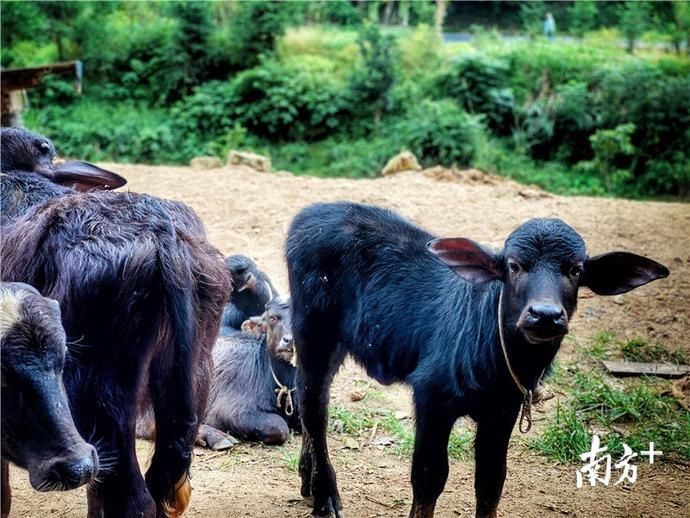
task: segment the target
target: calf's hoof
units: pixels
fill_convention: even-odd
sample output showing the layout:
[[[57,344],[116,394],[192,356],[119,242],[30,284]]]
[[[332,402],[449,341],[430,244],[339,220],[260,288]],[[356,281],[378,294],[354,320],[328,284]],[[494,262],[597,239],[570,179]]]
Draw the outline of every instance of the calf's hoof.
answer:
[[[318,508],[315,506],[312,515],[316,517],[325,518],[335,517],[336,518],[344,518],[344,514],[342,509],[342,505],[333,497],[329,497],[326,503]]]
[[[172,498],[164,503],[164,513],[167,518],[176,518],[181,517],[188,506],[191,499],[192,488],[189,477],[186,473],[178,482]]]

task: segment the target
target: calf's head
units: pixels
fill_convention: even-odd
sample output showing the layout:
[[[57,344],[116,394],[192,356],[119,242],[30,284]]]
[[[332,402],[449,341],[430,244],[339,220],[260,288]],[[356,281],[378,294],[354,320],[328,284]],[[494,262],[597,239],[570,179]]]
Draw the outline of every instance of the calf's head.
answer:
[[[56,184],[71,188],[78,191],[88,191],[96,189],[114,189],[125,185],[126,181],[123,177],[89,163],[80,161],[66,162],[59,163],[55,161],[57,155],[54,145],[48,138],[33,132],[19,128],[4,128],[0,129],[1,172],[8,174],[35,173],[47,179]]]
[[[498,280],[504,283],[503,290],[504,323],[521,333],[529,343],[553,342],[568,333],[568,323],[575,309],[579,286],[586,286],[599,295],[612,295],[624,293],[654,280],[668,276],[669,272],[666,267],[648,258],[627,252],[613,252],[588,258],[583,239],[572,227],[557,219],[534,219],[526,222],[509,235],[501,252],[495,253],[468,239],[462,238],[435,239],[428,243],[428,249],[464,279],[476,283]]]
[[[246,329],[259,333],[265,333],[267,347],[271,357],[284,362],[294,364],[295,360],[294,338],[292,333],[290,303],[289,297],[280,297],[270,300],[266,305],[266,311],[259,317],[251,317],[242,328]]]
[[[75,428],[62,378],[62,372],[66,356],[65,334],[61,324],[59,307],[56,301],[42,297],[33,287],[19,283],[1,283],[0,288],[0,329],[1,367],[1,438],[3,458],[28,470],[32,486],[37,490],[72,489],[92,481],[98,470],[98,458],[94,447],[86,443]]]

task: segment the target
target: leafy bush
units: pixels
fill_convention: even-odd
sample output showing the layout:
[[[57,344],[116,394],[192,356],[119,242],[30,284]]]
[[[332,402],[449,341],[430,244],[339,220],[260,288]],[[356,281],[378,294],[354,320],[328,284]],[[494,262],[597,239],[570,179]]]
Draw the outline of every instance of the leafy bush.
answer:
[[[238,70],[252,67],[258,64],[262,55],[267,56],[275,50],[275,44],[278,38],[283,35],[288,25],[298,19],[300,7],[299,2],[276,2],[264,0],[257,0],[249,2],[237,2],[237,9],[233,14],[230,27],[230,32],[232,36],[233,58],[233,63]]]
[[[199,153],[187,146],[183,146],[169,123],[169,115],[163,110],[152,110],[143,105],[130,103],[112,105],[86,100],[81,100],[66,107],[53,106],[27,113],[26,122],[27,126],[53,139],[62,155],[82,158],[93,161],[110,160],[159,164],[164,163],[186,161]]]
[[[349,101],[342,85],[327,72],[319,68],[317,63],[304,59],[287,63],[282,63],[275,61],[265,61],[259,66],[241,73],[232,82],[232,96],[233,110],[237,121],[254,134],[271,140],[318,139],[336,131],[346,118],[349,108]]]
[[[289,29],[283,37],[278,40],[277,45],[278,58],[282,61],[286,61],[307,56],[313,59],[321,59],[331,64],[333,74],[340,78],[346,78],[354,67],[358,56],[357,33],[353,30],[344,30],[334,31],[328,28],[308,26]]]
[[[636,150],[629,139],[635,130],[635,125],[631,123],[619,125],[612,129],[599,129],[590,138],[591,145],[594,152],[594,159],[590,162],[583,162],[582,166],[584,170],[590,170],[601,175],[604,185],[609,193],[620,192],[626,182],[631,176],[630,170],[618,167],[620,157],[633,155]]]
[[[440,49],[443,44],[437,32],[430,26],[425,24],[421,24],[414,29],[409,36],[398,39],[398,44],[400,51],[400,65],[403,76],[414,80],[423,80],[427,75],[436,73],[442,62]]]
[[[469,114],[463,110],[455,103],[449,100],[434,101],[425,100],[412,108],[402,120],[395,125],[393,135],[426,166],[439,164],[447,166],[455,165],[465,166],[471,163],[475,153],[476,142],[482,130],[482,126],[478,117]]]
[[[513,92],[509,87],[509,68],[507,62],[485,56],[463,56],[452,63],[450,70],[440,75],[438,79],[438,88],[441,95],[454,99],[470,113],[483,114],[489,127],[499,134],[509,134],[514,122],[514,113],[515,102]]]
[[[358,40],[362,62],[354,71],[350,79],[349,87],[353,101],[363,111],[373,114],[377,126],[380,121],[383,111],[391,107],[391,93],[395,78],[395,70],[397,55],[397,49],[393,38],[389,35],[383,36],[377,25],[367,24],[361,29]]]
[[[186,97],[171,108],[171,116],[179,130],[188,135],[197,135],[201,137],[211,137],[216,136],[233,127],[236,122],[235,117],[235,88],[230,82],[211,81],[196,88],[192,95]]]
[[[595,26],[598,10],[597,3],[592,0],[579,0],[581,1],[574,2],[569,11],[571,19],[570,28],[572,33],[579,37],[583,37],[585,33],[595,28]]]

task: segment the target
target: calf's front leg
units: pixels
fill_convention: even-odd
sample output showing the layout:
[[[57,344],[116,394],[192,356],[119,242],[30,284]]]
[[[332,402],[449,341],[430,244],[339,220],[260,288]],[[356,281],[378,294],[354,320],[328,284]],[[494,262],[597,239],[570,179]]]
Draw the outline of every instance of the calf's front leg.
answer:
[[[475,478],[476,518],[496,518],[498,505],[501,495],[506,475],[506,467],[507,451],[510,437],[517,415],[518,407],[514,409],[499,411],[495,414],[484,416],[478,419],[478,423],[475,444]]]
[[[449,472],[447,448],[450,435],[456,416],[449,414],[447,409],[439,408],[433,401],[443,400],[427,395],[420,397],[415,393],[416,421],[416,432],[412,466],[411,479],[413,490],[413,503],[409,518],[433,518],[436,502],[445,485]]]

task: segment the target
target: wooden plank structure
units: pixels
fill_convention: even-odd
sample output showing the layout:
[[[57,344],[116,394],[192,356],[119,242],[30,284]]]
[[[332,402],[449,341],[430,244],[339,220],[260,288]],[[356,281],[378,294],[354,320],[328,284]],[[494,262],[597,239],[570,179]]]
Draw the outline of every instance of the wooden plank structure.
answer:
[[[21,112],[26,108],[26,90],[37,86],[47,74],[74,74],[75,81],[74,86],[77,93],[81,93],[81,84],[83,72],[82,61],[76,60],[33,67],[6,69],[0,70],[0,88],[1,126],[21,126]]]
[[[684,376],[690,374],[690,366],[686,365],[677,365],[661,363],[629,362],[625,361],[601,361],[608,372],[616,376],[638,376],[645,375],[656,376],[666,378],[679,378]]]

